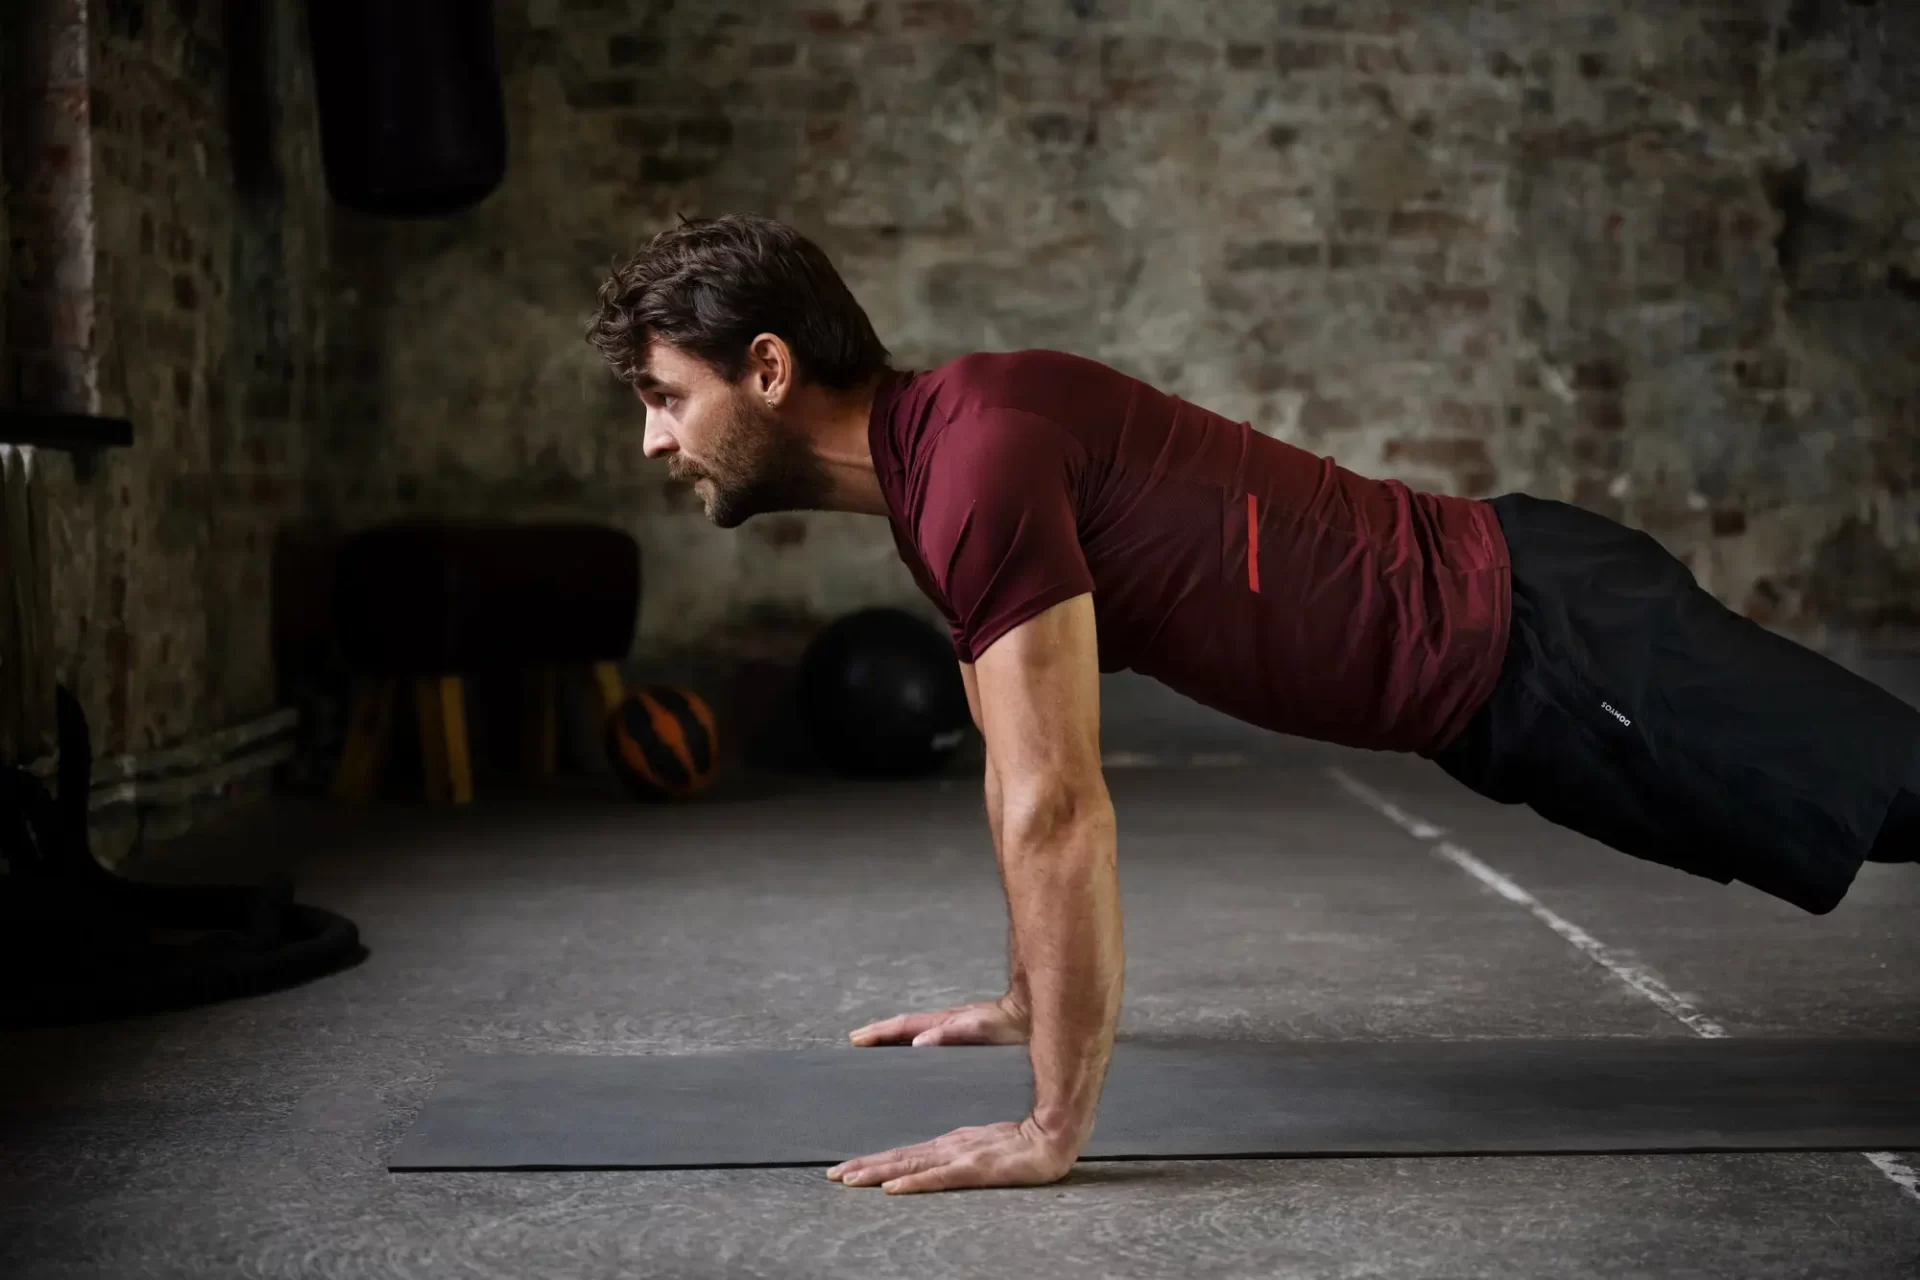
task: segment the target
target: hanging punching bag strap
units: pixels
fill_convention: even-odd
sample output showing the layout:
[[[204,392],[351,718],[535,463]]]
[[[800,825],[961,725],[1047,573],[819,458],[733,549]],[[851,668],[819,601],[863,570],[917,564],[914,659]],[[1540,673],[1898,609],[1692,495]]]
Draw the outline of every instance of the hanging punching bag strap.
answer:
[[[403,217],[446,215],[473,205],[492,192],[505,175],[506,123],[490,0],[308,0],[324,168],[331,193],[341,204],[370,214]]]

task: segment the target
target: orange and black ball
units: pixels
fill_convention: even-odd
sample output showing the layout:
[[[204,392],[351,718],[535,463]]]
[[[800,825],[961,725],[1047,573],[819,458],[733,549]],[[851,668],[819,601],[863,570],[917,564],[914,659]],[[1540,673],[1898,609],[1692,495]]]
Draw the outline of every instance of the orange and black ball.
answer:
[[[685,799],[698,794],[711,785],[717,773],[717,733],[711,708],[696,694],[687,688],[665,685],[651,685],[630,689],[609,717],[606,732],[607,751],[614,770],[633,791],[647,799]]]

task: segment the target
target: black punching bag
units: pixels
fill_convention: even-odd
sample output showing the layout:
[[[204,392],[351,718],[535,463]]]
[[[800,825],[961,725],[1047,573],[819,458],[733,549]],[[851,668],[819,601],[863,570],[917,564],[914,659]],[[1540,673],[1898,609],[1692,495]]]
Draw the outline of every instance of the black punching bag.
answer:
[[[444,215],[469,207],[496,189],[505,172],[506,124],[490,0],[308,0],[325,173],[331,193],[342,205],[370,214],[405,217]]]

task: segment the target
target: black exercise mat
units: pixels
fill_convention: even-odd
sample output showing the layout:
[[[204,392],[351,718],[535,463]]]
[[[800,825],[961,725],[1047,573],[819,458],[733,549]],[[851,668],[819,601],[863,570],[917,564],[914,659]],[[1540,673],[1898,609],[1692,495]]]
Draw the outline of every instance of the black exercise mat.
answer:
[[[1797,1150],[1920,1149],[1920,1041],[1676,1040],[1121,1043],[1116,1050],[1089,1159]],[[899,1048],[626,1056],[484,1056],[465,1059],[443,1079],[389,1165],[392,1170],[623,1169],[824,1164],[925,1139],[962,1125],[1020,1118],[1029,1102],[1030,1076],[1023,1048]]]

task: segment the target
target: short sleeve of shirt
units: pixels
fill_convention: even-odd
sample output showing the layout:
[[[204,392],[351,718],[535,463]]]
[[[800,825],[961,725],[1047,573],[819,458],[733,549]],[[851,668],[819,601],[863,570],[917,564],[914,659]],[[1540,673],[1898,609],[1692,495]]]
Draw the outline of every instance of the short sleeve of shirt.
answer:
[[[1074,498],[1078,444],[1049,419],[1009,409],[957,419],[946,427],[937,443],[925,489],[915,540],[924,563],[942,591],[959,658],[971,664],[1004,634],[1057,604],[1093,590],[1093,583],[1080,542]]]

